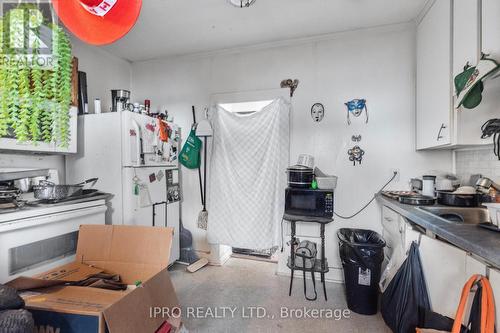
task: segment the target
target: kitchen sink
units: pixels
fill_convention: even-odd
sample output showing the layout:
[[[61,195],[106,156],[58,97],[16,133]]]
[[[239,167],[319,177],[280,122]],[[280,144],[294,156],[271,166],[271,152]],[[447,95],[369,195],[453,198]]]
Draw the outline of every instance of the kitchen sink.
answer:
[[[470,224],[478,224],[487,222],[491,222],[490,214],[487,208],[483,208],[479,207],[475,208],[455,207],[445,207],[441,206],[439,207],[420,207],[419,209],[453,223]]]

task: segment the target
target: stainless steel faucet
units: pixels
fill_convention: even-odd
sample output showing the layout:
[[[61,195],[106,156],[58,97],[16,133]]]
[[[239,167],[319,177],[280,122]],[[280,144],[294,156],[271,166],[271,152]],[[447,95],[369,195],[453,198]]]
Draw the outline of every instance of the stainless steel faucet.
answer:
[[[481,178],[477,181],[476,186],[477,190],[484,193],[489,193],[490,189],[493,188],[498,191],[500,191],[500,185],[496,183],[492,180],[488,178],[484,177],[482,178]]]

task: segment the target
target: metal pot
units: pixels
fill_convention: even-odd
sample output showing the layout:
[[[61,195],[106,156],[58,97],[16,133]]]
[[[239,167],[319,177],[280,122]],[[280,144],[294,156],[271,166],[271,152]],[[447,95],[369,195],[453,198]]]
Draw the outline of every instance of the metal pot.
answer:
[[[98,178],[92,178],[80,183],[73,185],[55,185],[54,183],[47,181],[40,182],[40,184],[33,187],[34,193],[34,198],[41,200],[53,200],[51,201],[61,200],[73,196],[81,195],[83,191],[84,185],[92,183],[91,187],[97,182]]]
[[[449,206],[466,207],[478,207],[480,204],[480,194],[457,194],[450,191],[436,191],[438,204]]]
[[[300,188],[309,188],[313,182],[314,176],[314,172],[312,168],[297,165],[287,168],[288,179],[288,183],[289,187]]]

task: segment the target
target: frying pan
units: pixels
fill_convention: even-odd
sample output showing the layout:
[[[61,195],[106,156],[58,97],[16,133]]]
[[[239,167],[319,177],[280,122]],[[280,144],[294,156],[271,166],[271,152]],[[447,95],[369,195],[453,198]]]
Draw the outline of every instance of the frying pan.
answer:
[[[451,191],[436,191],[438,204],[449,206],[466,207],[478,207],[480,204],[480,195],[476,193],[477,194],[456,194]]]
[[[87,184],[92,183],[91,187],[97,182],[98,178],[92,178],[83,182],[73,185],[55,185],[54,183],[47,181],[43,181],[38,185],[33,187],[34,193],[34,198],[41,200],[61,200],[66,198],[72,196],[80,195],[83,191],[83,187]]]

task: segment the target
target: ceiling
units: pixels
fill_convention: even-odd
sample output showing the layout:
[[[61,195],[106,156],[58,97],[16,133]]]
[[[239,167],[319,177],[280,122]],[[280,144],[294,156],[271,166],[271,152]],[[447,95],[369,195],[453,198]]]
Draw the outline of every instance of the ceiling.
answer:
[[[306,37],[336,32],[410,21],[417,17],[427,0],[259,0],[250,8],[236,8],[229,4],[227,0],[144,0],[140,17],[133,29],[122,39],[104,48],[113,54],[131,61],[138,61],[178,55],[197,53],[290,39]]]

